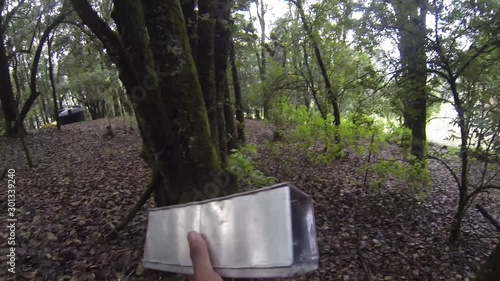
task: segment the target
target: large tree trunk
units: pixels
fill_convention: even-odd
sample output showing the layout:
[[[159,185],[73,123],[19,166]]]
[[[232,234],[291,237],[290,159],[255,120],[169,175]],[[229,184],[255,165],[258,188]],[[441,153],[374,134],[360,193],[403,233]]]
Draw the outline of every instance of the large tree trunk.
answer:
[[[198,4],[200,14],[205,15],[198,21],[198,32],[199,42],[197,43],[199,50],[197,63],[198,75],[203,95],[210,126],[211,139],[218,153],[220,154],[218,113],[217,107],[215,71],[215,44],[214,40],[215,36],[215,1],[211,0],[199,0]]]
[[[214,43],[215,49],[215,82],[217,106],[217,114],[220,157],[222,164],[226,162],[228,150],[227,141],[226,122],[224,113],[225,93],[225,85],[227,77],[227,73],[229,58],[231,34],[230,23],[231,0],[218,0],[216,3],[216,14],[215,37]]]
[[[421,1],[411,0],[413,1],[393,1],[392,4],[396,13],[399,37],[399,48],[401,59],[403,91],[406,93],[402,95],[404,107],[405,124],[412,130],[412,139],[411,150],[412,154],[420,160],[424,159],[426,139],[427,105],[427,91],[426,87],[427,77],[427,60],[425,51],[426,37],[426,22],[427,6]]]
[[[196,2],[195,0],[180,0],[183,13],[189,38],[190,46],[194,62],[196,63],[198,59],[198,49],[203,50],[202,47],[198,48],[198,42],[201,42],[201,39],[198,39],[199,32],[198,31],[198,12],[195,10]],[[200,6],[203,0],[199,0],[198,3],[199,14],[203,14],[201,10]],[[213,2],[212,0],[208,2]]]
[[[162,184],[153,192],[157,206],[200,200],[232,193],[238,188],[234,178],[222,168],[214,145],[210,140],[210,128],[202,92],[191,51],[185,23],[179,0],[146,0],[141,2],[133,0],[116,1],[112,16],[122,37],[111,30],[92,8],[87,1],[71,0],[76,11],[83,21],[100,39],[114,63],[118,65],[121,79],[134,104],[135,113],[144,143],[144,155],[153,172],[159,172],[162,177]]]
[[[476,281],[496,281],[500,280],[500,242],[499,242],[494,249],[490,255],[482,266],[478,275],[476,279]]]
[[[230,52],[230,56],[232,75],[233,86],[234,90],[235,98],[236,118],[238,122],[237,127],[237,131],[238,139],[241,145],[244,145],[245,141],[245,130],[244,117],[242,97],[241,89],[236,61],[236,57],[234,43],[231,39]]]
[[[3,38],[3,34],[0,34],[0,97],[0,101],[2,105],[2,109],[6,124],[6,135],[10,137],[15,136],[16,132],[16,103],[9,70],[9,64],[7,56],[6,49]],[[4,29],[3,28],[2,23],[3,19],[0,15],[0,30]]]

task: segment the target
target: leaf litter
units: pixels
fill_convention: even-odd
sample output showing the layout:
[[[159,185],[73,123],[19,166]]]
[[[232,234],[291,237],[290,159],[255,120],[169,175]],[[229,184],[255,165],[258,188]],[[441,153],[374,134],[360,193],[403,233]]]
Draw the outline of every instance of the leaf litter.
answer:
[[[0,280],[67,280],[71,281],[102,280],[190,280],[176,275],[144,269],[141,264],[147,219],[147,209],[155,206],[151,199],[119,235],[111,240],[107,235],[112,227],[118,224],[140,197],[150,179],[149,168],[139,156],[141,141],[130,120],[116,118],[111,120],[115,138],[103,138],[108,120],[99,120],[67,125],[59,132],[54,129],[45,129],[29,132],[26,140],[36,167],[29,169],[19,143],[14,139],[0,139],[0,166],[16,169],[16,259],[16,275],[6,274],[6,255],[0,255]],[[314,165],[297,149],[296,145],[285,140],[274,142],[272,130],[265,122],[249,120],[246,125],[248,142],[258,144],[257,168],[269,176],[291,182],[312,196],[315,202],[316,222],[321,265],[317,271],[293,280],[473,280],[478,269],[498,240],[500,234],[474,209],[470,209],[464,221],[462,241],[458,247],[449,245],[447,237],[456,206],[457,189],[447,170],[433,161],[429,164],[432,176],[432,190],[425,200],[416,200],[404,185],[395,181],[377,190],[368,190],[362,186],[363,175],[355,171],[365,162],[361,157],[351,155],[327,165]],[[476,199],[496,218],[500,218],[499,197],[495,194],[485,194]],[[7,209],[6,196],[1,196],[2,211]],[[6,232],[1,232],[1,239],[6,241]],[[387,153],[395,153],[396,149],[389,149]]]

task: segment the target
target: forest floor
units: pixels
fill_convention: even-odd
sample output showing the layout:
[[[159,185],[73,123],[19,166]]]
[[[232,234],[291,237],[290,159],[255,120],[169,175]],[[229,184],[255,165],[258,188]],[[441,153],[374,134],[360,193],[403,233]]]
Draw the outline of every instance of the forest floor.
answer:
[[[29,170],[18,139],[0,139],[0,168],[15,168],[16,192],[16,275],[7,274],[7,230],[1,232],[0,280],[80,280],[172,280],[172,276],[144,269],[140,264],[143,249],[147,209],[153,206],[151,200],[117,238],[107,238],[110,229],[120,221],[141,196],[149,180],[149,169],[139,155],[141,142],[132,120],[116,118],[111,120],[115,137],[110,139],[103,137],[108,120],[98,120],[64,126],[61,132],[49,128],[30,132],[26,139],[35,167]],[[362,157],[350,155],[329,165],[312,165],[294,144],[285,141],[272,142],[273,134],[265,122],[249,120],[247,124],[248,142],[258,144],[259,156],[254,159],[261,171],[282,181],[290,181],[314,198],[320,258],[319,270],[297,280],[473,280],[480,266],[500,237],[494,229],[475,209],[471,208],[464,222],[462,239],[459,247],[448,245],[447,238],[450,224],[456,207],[457,189],[452,177],[441,165],[431,161],[432,190],[426,200],[416,200],[404,184],[393,181],[386,187],[370,191],[362,187],[363,175],[355,171],[364,162]],[[499,198],[496,194],[480,196],[477,201],[498,218],[500,217]],[[0,201],[2,222],[7,220],[7,181],[3,180]],[[397,153],[397,148],[389,148],[384,153]]]

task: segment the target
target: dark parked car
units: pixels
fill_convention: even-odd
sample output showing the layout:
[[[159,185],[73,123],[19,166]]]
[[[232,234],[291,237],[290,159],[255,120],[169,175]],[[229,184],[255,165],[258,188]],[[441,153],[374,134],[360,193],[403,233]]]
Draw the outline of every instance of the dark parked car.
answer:
[[[71,107],[60,110],[58,115],[60,124],[62,125],[79,122],[85,121],[85,116],[83,110],[80,106],[73,106],[75,107]]]

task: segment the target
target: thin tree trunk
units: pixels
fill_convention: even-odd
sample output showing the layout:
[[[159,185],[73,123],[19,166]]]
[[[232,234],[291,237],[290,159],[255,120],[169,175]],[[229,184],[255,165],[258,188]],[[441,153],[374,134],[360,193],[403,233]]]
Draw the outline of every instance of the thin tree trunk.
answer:
[[[155,173],[152,178],[150,183],[147,188],[144,192],[139,200],[130,210],[127,215],[117,226],[112,229],[110,236],[112,239],[120,231],[124,229],[129,222],[133,219],[135,215],[142,207],[152,195],[155,189],[160,188],[161,184],[161,176],[159,173]]]
[[[304,57],[304,62],[307,72],[308,76],[307,80],[311,90],[313,96],[314,102],[315,102],[322,117],[326,121],[327,117],[325,110],[323,110],[322,106],[317,97],[317,93],[316,88],[314,82],[314,77],[313,77],[309,63],[309,58],[305,44],[302,44],[303,53]]]
[[[112,96],[113,108],[114,116],[117,117],[122,116],[122,112],[121,111],[122,107],[120,105],[119,99],[116,95],[116,93],[113,93]]]
[[[133,109],[131,104],[126,95],[126,92],[119,90],[118,96],[119,96],[121,106],[122,106],[124,111],[128,116],[132,116],[133,114]]]
[[[238,139],[241,145],[244,145],[246,140],[245,135],[245,128],[244,117],[242,97],[240,84],[239,80],[238,71],[236,60],[235,48],[233,40],[231,40],[230,52],[230,56],[232,75],[233,86],[234,90],[235,98],[236,118],[238,122],[237,127],[237,131]]]
[[[264,85],[267,79],[267,70],[266,47],[266,21],[265,17],[267,10],[266,6],[264,4],[264,0],[255,1],[256,6],[257,16],[261,29],[259,49],[256,53],[258,61],[260,78],[261,84]],[[263,116],[264,119],[269,119],[270,116],[271,91],[264,90],[264,94],[262,106]]]
[[[44,121],[44,125],[50,123],[47,112],[46,108],[45,101],[44,99],[40,99],[39,102],[41,114],[42,120]]]
[[[239,147],[235,122],[235,117],[233,109],[233,104],[231,98],[229,87],[228,79],[226,79],[224,85],[225,90],[224,93],[225,93],[224,100],[225,100],[224,107],[224,111],[226,126],[226,131],[228,135],[227,143],[228,147],[228,153],[234,149],[238,149]]]
[[[39,120],[38,115],[36,111],[36,107],[34,110],[34,121],[35,119],[37,129],[41,128],[41,126]]]
[[[57,16],[51,24],[47,26],[42,35],[39,41],[39,44],[35,53],[30,71],[30,95],[24,104],[21,110],[19,117],[22,123],[26,117],[29,111],[37,98],[41,94],[37,90],[36,78],[38,71],[38,66],[41,55],[45,42],[48,38],[53,29],[54,29],[64,20],[66,16],[66,12],[64,11]]]
[[[468,150],[467,143],[468,145],[469,132],[465,123],[465,116],[462,104],[462,102],[459,97],[456,81],[449,81],[450,86],[455,105],[455,108],[458,114],[458,124],[460,129],[461,139],[460,151],[461,165],[461,183],[459,187],[459,200],[456,213],[452,225],[449,239],[451,243],[457,243],[460,236],[462,222],[465,214],[467,205],[468,179]]]
[[[261,82],[264,82],[266,79],[266,73],[267,69],[266,62],[266,28],[265,15],[267,11],[266,11],[263,0],[256,0],[256,5],[257,15],[261,29],[260,44],[260,61],[261,65],[260,70]],[[263,117],[266,118],[266,116]]]
[[[303,25],[304,29],[308,36],[311,42],[316,58],[319,67],[323,78],[328,95],[331,104],[333,109],[334,123],[337,128],[341,124],[339,104],[338,103],[338,98],[332,87],[328,74],[327,70],[324,64],[320,49],[317,41],[310,27],[305,14],[302,4],[302,0],[297,0],[296,5],[300,15]],[[336,141],[339,141],[339,135],[336,136]]]
[[[53,63],[52,60],[52,43],[53,37],[50,37],[47,43],[48,49],[48,54],[49,58],[48,59],[49,70],[49,74],[52,92],[53,101],[54,113],[54,119],[57,124],[57,130],[61,131],[61,126],[59,120],[58,114],[59,114],[58,110],[58,106],[56,89],[54,77]]]

